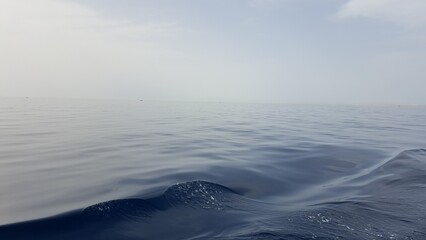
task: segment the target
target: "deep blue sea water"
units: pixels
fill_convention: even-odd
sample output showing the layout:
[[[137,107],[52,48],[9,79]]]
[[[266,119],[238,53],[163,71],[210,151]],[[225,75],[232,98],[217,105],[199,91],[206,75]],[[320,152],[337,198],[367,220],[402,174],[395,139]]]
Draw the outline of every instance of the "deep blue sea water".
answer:
[[[0,102],[0,239],[275,239],[426,239],[426,106],[337,106],[217,103],[186,103],[135,101],[22,99],[2,98]]]

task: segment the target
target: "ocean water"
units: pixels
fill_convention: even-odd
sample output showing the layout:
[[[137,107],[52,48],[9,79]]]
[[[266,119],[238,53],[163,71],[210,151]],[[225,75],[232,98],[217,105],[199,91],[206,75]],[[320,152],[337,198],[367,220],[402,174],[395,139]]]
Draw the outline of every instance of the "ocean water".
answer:
[[[217,103],[186,103],[135,101],[19,99],[3,98],[0,102],[0,239],[269,239],[426,239],[426,106],[337,106]]]

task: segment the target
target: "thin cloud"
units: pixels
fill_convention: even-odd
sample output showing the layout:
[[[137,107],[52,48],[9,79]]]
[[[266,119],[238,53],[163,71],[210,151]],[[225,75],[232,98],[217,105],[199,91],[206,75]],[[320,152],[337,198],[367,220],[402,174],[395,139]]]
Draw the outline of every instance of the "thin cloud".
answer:
[[[341,19],[354,18],[368,18],[393,23],[408,28],[426,27],[426,0],[349,0],[341,9],[336,16]]]
[[[159,72],[155,63],[166,61],[158,57],[171,53],[168,49],[155,43],[160,39],[165,39],[176,32],[176,27],[174,23],[159,22],[137,23],[127,20],[108,18],[99,14],[95,11],[80,4],[70,2],[49,0],[15,0],[0,2],[0,54],[0,63],[3,67],[0,73],[0,95],[57,96],[75,96],[82,97],[93,96],[97,97],[112,94],[116,91],[115,83],[119,78],[122,85],[135,85],[150,86],[149,77]],[[144,79],[140,82],[129,82],[133,79]]]
[[[4,34],[4,36],[14,36],[13,32],[20,30],[23,34],[33,32],[54,31],[57,33],[62,33],[72,31],[75,33],[78,31],[85,34],[103,34],[107,33],[121,36],[128,34],[148,37],[163,36],[168,36],[176,32],[178,25],[175,21],[161,22],[136,23],[125,19],[113,19],[104,17],[93,10],[77,3],[61,1],[47,0],[32,1],[30,0],[15,0],[13,1],[2,1],[0,4],[0,29]]]

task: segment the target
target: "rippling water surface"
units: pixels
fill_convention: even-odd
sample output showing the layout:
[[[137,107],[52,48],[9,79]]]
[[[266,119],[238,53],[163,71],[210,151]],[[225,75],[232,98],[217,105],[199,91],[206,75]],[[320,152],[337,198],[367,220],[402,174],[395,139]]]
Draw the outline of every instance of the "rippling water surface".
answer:
[[[263,104],[193,103],[72,100],[11,99],[5,98],[0,100],[0,239],[426,239],[426,108],[409,106],[322,106]]]

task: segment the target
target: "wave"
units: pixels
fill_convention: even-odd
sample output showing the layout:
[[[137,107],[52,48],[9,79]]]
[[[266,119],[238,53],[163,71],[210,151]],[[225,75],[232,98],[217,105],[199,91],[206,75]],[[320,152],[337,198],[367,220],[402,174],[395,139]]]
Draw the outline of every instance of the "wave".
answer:
[[[193,181],[183,183],[176,184],[170,187],[162,195],[148,199],[122,199],[109,201],[100,203],[78,210],[52,217],[20,223],[11,224],[0,227],[0,239],[55,239],[59,237],[62,239],[72,239],[78,236],[81,239],[96,239],[98,234],[100,239],[111,238],[99,233],[113,226],[120,224],[140,222],[144,222],[158,212],[164,212],[168,211],[172,208],[177,209],[181,208],[185,209],[221,211],[232,208],[238,201],[244,198],[232,190],[221,185],[205,181]]]
[[[346,195],[340,196],[340,200],[332,201],[325,200],[319,204],[311,205],[298,204],[296,208],[288,208],[284,203],[264,202],[249,198],[230,188],[216,183],[200,180],[181,183],[170,186],[160,195],[148,199],[135,198],[112,200],[48,218],[0,226],[0,239],[139,239],[318,239],[426,239],[426,229],[422,224],[426,219],[426,202],[424,198],[426,186],[426,149],[414,149],[405,151],[386,161],[351,178],[335,187],[337,192],[345,188],[350,188]]]
[[[387,160],[371,169],[366,173],[351,180],[350,183],[363,183],[362,188],[373,193],[378,193],[375,191],[387,189],[389,190],[406,189],[417,186],[420,187],[426,184],[426,149],[413,149],[411,150],[406,150]],[[375,188],[374,192],[371,188]]]

